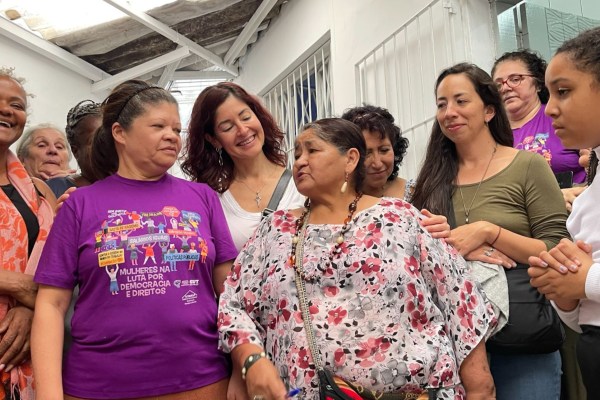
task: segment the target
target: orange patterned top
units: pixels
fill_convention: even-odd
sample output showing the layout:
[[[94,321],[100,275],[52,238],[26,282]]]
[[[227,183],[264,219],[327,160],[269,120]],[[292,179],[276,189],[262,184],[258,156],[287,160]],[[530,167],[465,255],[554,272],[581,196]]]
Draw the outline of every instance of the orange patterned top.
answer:
[[[19,212],[3,191],[0,191],[0,267],[5,270],[16,271],[31,275],[35,273],[40,256],[54,217],[54,212],[48,201],[38,195],[34,183],[21,163],[13,153],[9,151],[7,158],[7,174],[9,180],[37,217],[39,226],[39,234],[30,256],[28,258],[28,237],[25,223]],[[0,390],[0,400],[13,398],[13,394],[17,389],[22,400],[34,400],[33,380],[31,362],[28,361],[8,372],[2,372]],[[9,309],[15,305],[15,301],[12,297],[5,295],[0,295],[0,320],[5,317]]]

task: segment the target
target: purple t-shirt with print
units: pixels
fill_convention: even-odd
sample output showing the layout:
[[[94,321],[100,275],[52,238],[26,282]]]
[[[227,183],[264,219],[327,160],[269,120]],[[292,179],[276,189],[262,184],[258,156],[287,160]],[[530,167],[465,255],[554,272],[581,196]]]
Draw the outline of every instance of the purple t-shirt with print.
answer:
[[[229,367],[225,355],[218,350],[217,307],[212,281],[212,266],[235,258],[237,254],[216,193],[206,185],[190,182],[167,175],[157,181],[136,181],[114,175],[90,186],[77,189],[64,204],[57,216],[42,255],[35,277],[36,283],[70,289],[79,283],[80,292],[72,321],[73,344],[64,361],[63,378],[65,393],[76,397],[102,399],[132,398],[182,392],[210,384],[229,376]]]
[[[521,128],[513,129],[514,144],[514,148],[537,153],[543,156],[549,163],[554,173],[573,171],[573,183],[583,183],[586,178],[586,174],[585,169],[580,166],[578,162],[579,158],[579,151],[577,150],[564,148],[560,140],[556,135],[550,118],[544,114],[545,106],[543,104],[532,120],[523,125]]]

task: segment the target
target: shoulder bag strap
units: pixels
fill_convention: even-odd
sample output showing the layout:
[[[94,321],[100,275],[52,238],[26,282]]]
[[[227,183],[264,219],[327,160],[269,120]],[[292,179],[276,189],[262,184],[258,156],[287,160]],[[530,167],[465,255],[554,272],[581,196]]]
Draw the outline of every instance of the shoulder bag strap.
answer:
[[[281,176],[273,193],[266,208],[262,212],[262,218],[270,214],[276,210],[282,198],[288,184],[292,176],[291,171],[286,168]]]

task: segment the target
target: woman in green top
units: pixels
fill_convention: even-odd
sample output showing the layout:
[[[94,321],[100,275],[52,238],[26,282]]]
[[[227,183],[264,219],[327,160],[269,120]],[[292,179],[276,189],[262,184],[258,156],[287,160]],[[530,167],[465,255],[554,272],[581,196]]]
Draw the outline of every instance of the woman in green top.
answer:
[[[499,259],[509,272],[518,263],[527,263],[528,257],[555,246],[562,238],[568,236],[565,226],[567,213],[559,187],[546,161],[539,155],[512,149],[512,132],[497,89],[490,76],[475,65],[463,63],[444,70],[437,79],[435,88],[437,112],[423,167],[417,180],[412,202],[418,209],[427,208],[433,213],[454,216],[456,226],[447,240],[467,259],[499,264]],[[560,356],[557,351],[547,354],[514,354],[494,353],[490,355],[490,365],[497,389],[497,399],[558,399],[560,394]]]

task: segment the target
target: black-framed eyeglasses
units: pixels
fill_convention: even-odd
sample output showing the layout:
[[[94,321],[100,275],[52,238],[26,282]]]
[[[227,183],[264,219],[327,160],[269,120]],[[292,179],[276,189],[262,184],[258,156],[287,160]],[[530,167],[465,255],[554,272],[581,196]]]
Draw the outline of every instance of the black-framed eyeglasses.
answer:
[[[526,76],[527,77],[533,77],[533,75],[529,74],[511,74],[505,79],[499,79],[495,81],[496,86],[500,91],[505,83],[509,88],[513,89],[519,86]]]

